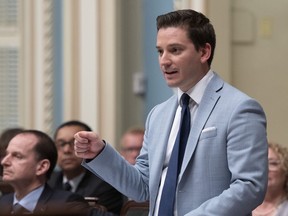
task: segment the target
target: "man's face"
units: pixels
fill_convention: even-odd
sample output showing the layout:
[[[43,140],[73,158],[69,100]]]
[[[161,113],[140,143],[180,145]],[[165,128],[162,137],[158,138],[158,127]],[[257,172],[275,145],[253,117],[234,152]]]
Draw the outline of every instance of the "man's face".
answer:
[[[57,148],[58,154],[58,158],[57,163],[60,168],[65,172],[66,171],[70,172],[71,171],[77,170],[83,167],[81,167],[82,159],[77,157],[76,156],[74,152],[74,134],[78,132],[83,130],[83,128],[79,126],[65,126],[60,129],[59,130],[55,138],[55,143]]]
[[[191,88],[207,73],[209,68],[207,62],[207,60],[210,55],[211,54],[206,52],[210,52],[210,45],[204,48],[200,48],[199,51],[196,51],[195,47],[191,40],[188,38],[186,30],[184,28],[174,27],[160,28],[157,35],[157,45],[156,45],[159,55],[159,63],[165,79],[169,87],[177,87],[185,92]]]
[[[121,145],[121,153],[124,158],[131,164],[135,164],[137,156],[138,156],[142,147],[143,137],[143,135],[141,134],[134,134],[128,133],[122,138]]]
[[[6,155],[3,159],[1,163],[3,166],[3,181],[9,182],[12,185],[31,185],[35,182],[37,177],[40,164],[37,160],[36,154],[33,148],[37,142],[37,138],[32,134],[19,134],[14,137],[10,142],[6,150]]]

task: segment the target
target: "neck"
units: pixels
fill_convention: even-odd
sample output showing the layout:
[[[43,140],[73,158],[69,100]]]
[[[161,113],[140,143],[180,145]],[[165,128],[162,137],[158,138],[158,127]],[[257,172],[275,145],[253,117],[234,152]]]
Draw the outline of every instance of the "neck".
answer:
[[[274,215],[274,214],[278,207],[282,202],[285,198],[285,194],[284,193],[276,194],[272,194],[267,191],[265,198],[262,204],[257,207],[253,212],[253,215],[258,216],[270,216]]]
[[[85,169],[81,167],[79,169],[64,171],[63,170],[64,177],[65,175],[67,179],[70,180],[76,177],[85,172]]]
[[[268,190],[266,193],[263,203],[268,203],[266,204],[270,203],[275,205],[279,205],[285,198],[286,196],[285,191],[281,190],[282,191],[274,191],[276,192],[270,191]]]
[[[26,186],[22,185],[24,184],[15,186],[14,185],[15,195],[18,200],[20,200],[26,196],[28,194],[34,190],[40,187],[46,183],[41,183],[39,182],[31,185],[24,185]]]

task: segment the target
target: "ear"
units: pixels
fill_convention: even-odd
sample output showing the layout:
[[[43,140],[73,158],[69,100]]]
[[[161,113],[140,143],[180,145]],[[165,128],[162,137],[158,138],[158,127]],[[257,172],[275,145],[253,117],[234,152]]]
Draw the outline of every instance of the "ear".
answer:
[[[206,63],[210,57],[211,53],[211,45],[208,43],[206,43],[205,46],[200,48],[201,53],[201,57],[200,59],[201,63]]]
[[[50,166],[50,161],[48,159],[44,159],[40,161],[39,160],[36,170],[36,174],[37,176],[44,175],[45,175],[48,170],[49,170]]]

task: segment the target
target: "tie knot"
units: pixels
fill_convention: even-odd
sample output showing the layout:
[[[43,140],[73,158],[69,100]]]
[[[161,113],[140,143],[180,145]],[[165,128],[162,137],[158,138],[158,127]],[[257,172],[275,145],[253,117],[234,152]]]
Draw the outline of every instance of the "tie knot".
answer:
[[[185,105],[185,107],[189,105],[190,96],[188,94],[184,93],[183,95],[182,93],[181,100],[184,108]]]
[[[72,187],[70,183],[67,181],[63,186],[64,190],[69,191],[71,191]]]

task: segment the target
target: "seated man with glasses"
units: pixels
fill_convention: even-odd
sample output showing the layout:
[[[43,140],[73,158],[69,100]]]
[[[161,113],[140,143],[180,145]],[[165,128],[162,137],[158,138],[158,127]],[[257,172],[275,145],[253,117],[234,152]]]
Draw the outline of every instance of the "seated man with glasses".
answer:
[[[123,203],[122,194],[115,189],[110,185],[98,177],[91,173],[81,165],[82,159],[75,156],[74,149],[74,134],[80,131],[91,131],[91,129],[88,125],[84,123],[79,121],[71,121],[65,122],[58,127],[55,132],[54,138],[58,153],[58,158],[57,163],[59,170],[55,170],[52,175],[49,181],[49,185],[54,188],[61,188],[66,190],[70,190],[85,197],[98,197],[97,203],[106,207],[107,211],[111,212],[115,214],[119,214]]]

